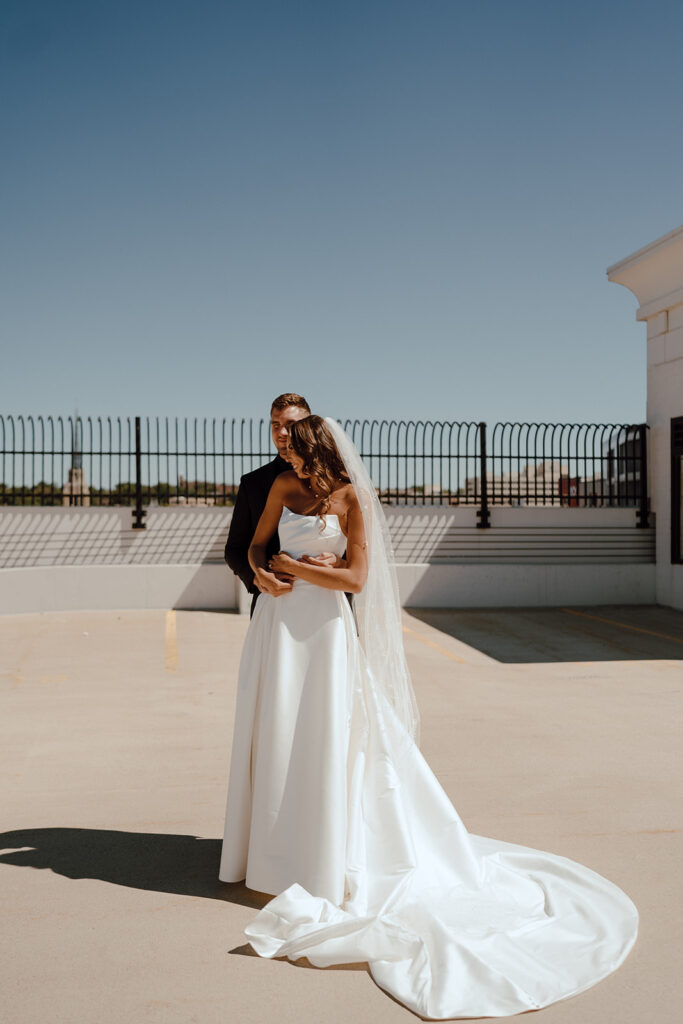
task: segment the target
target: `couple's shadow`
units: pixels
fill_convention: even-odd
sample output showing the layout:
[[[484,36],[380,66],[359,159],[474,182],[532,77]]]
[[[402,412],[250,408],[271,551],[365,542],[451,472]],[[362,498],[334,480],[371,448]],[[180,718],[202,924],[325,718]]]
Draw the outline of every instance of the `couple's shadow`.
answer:
[[[51,870],[69,879],[89,878],[138,889],[214,899],[260,910],[273,897],[247,888],[244,882],[226,883],[218,880],[221,840],[182,835],[129,832],[83,828],[52,827],[15,830],[0,834],[0,864]],[[234,954],[257,956],[251,946],[244,944],[229,951]],[[336,965],[340,969],[367,969],[365,964]],[[296,966],[308,966],[303,957]]]
[[[25,829],[0,833],[0,865],[4,864],[50,870],[71,879],[91,878],[133,888],[221,900],[257,909],[265,905],[272,897],[248,889],[243,882],[228,884],[218,880],[221,841],[186,835],[129,832],[99,829],[58,827]]]

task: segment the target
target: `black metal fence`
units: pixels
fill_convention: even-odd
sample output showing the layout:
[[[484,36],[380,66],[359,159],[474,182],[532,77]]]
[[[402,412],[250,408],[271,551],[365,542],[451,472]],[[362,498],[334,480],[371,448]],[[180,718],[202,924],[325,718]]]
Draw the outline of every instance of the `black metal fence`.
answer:
[[[480,527],[488,526],[491,505],[545,505],[637,508],[639,525],[647,526],[647,425],[498,423],[489,428],[484,422],[397,421],[355,420],[342,423],[358,448],[384,503],[410,505],[476,505]],[[0,416],[0,505],[50,505],[133,506],[135,526],[143,527],[144,505],[232,505],[241,476],[275,457],[266,420]]]

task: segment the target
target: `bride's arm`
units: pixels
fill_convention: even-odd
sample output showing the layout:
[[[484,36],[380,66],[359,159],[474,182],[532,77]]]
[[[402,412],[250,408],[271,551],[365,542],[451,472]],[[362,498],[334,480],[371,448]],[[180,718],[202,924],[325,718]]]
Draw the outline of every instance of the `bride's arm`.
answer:
[[[277,530],[284,502],[285,484],[279,476],[274,482],[270,490],[264,510],[258,523],[248,551],[248,560],[254,572],[256,584],[262,592],[268,593],[274,596],[278,596],[292,591],[292,584],[278,579],[273,572],[269,571],[266,565],[266,546]]]
[[[360,593],[366,581],[368,568],[366,540],[362,512],[354,494],[348,510],[346,522],[347,549],[345,566],[337,568],[309,564],[296,560],[282,552],[274,556],[269,563],[272,569],[288,573],[299,578],[328,589],[343,591],[349,593]]]

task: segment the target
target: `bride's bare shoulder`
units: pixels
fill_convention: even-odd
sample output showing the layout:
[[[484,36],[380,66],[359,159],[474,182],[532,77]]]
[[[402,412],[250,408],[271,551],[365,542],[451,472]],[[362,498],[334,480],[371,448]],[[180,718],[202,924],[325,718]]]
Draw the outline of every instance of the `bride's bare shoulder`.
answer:
[[[347,483],[342,485],[339,489],[335,491],[335,499],[346,512],[358,507],[358,501],[356,493],[351,483]]]
[[[297,475],[293,470],[283,472],[278,475],[272,485],[272,488],[278,496],[289,496],[293,494],[305,491],[300,480]]]
[[[273,486],[285,487],[290,486],[294,482],[299,480],[296,474],[293,470],[287,470],[277,475],[275,479]]]

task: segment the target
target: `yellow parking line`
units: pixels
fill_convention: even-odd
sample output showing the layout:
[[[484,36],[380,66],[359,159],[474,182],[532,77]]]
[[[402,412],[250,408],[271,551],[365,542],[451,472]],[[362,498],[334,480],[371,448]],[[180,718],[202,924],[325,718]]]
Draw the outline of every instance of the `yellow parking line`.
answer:
[[[176,624],[176,610],[169,610],[166,612],[165,627],[165,670],[168,672],[176,670],[178,665],[178,654]]]
[[[649,635],[668,640],[679,644],[683,644],[683,639],[675,637],[655,631],[621,622],[617,620],[613,620],[572,609],[568,608],[560,608],[564,612],[583,617],[608,624],[617,626],[624,629]]]
[[[403,626],[403,632],[410,634],[415,637],[427,646],[437,651],[452,660],[460,664],[467,664],[466,660],[455,655],[451,652],[430,640],[426,638],[416,631],[404,625]]]

